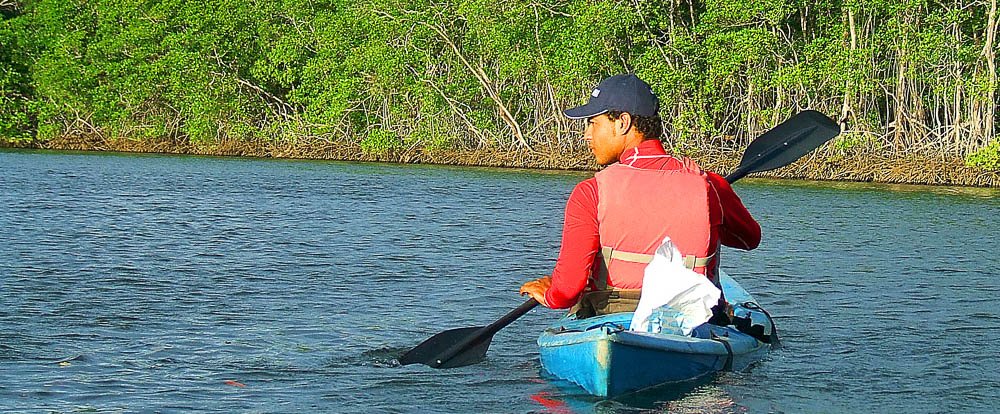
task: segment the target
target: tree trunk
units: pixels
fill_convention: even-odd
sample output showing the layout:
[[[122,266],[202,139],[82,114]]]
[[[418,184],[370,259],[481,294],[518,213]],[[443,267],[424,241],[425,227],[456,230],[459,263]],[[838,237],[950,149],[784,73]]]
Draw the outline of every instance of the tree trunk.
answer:
[[[846,7],[846,12],[847,16],[850,42],[849,55],[849,62],[847,79],[845,83],[843,104],[841,109],[840,128],[842,132],[848,128],[848,120],[851,113],[851,99],[854,92],[852,79],[854,74],[857,45],[857,40],[856,23],[854,13],[851,7]]]
[[[952,78],[955,83],[955,90],[952,105],[951,121],[952,129],[951,133],[952,139],[952,148],[957,149],[958,152],[962,152],[967,146],[963,139],[963,132],[962,121],[963,123],[962,99],[964,91],[963,77],[963,69],[962,64],[956,55],[953,65],[953,69]],[[962,38],[961,36],[962,32],[959,24],[955,23],[953,28],[954,36],[956,45],[961,45]],[[956,0],[955,9],[960,8],[959,0]]]
[[[693,3],[694,3],[694,0],[688,0],[689,9],[690,17],[690,24],[692,28],[696,26],[697,26],[697,21]]]
[[[996,64],[996,48],[995,44],[998,26],[997,9],[997,0],[991,0],[986,31],[986,42],[985,42],[982,55],[987,65],[987,78],[989,87],[987,97],[984,103],[984,120],[985,122],[981,145],[988,145],[990,140],[995,137],[995,117],[997,101],[997,92],[998,82]]]

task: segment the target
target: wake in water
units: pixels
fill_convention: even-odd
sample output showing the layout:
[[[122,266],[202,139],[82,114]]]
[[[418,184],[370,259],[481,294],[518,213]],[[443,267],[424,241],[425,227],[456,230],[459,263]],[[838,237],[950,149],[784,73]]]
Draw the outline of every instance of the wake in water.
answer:
[[[353,355],[335,360],[331,360],[327,367],[360,366],[369,366],[379,368],[397,368],[402,366],[398,359],[402,354],[409,350],[409,348],[403,347],[383,347],[378,349],[367,350],[358,355]]]

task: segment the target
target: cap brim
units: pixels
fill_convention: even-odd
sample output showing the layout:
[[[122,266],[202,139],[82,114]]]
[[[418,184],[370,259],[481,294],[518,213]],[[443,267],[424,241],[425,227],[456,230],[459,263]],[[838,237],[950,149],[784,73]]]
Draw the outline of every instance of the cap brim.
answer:
[[[571,119],[585,119],[608,112],[609,110],[589,103],[584,105],[564,110],[564,115]]]

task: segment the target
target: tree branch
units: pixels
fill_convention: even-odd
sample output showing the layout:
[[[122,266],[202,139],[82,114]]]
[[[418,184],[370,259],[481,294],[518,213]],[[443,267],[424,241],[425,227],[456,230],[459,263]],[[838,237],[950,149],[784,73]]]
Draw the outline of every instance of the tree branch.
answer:
[[[472,64],[461,51],[456,44],[439,25],[424,22],[416,20],[410,20],[411,22],[428,28],[435,32],[452,50],[457,56],[464,66],[470,71],[480,84],[497,107],[502,120],[511,128],[519,144],[525,148],[530,148],[519,125],[514,117],[495,89],[492,82],[480,66]],[[376,13],[383,16],[392,19],[396,18],[383,11],[376,11]]]

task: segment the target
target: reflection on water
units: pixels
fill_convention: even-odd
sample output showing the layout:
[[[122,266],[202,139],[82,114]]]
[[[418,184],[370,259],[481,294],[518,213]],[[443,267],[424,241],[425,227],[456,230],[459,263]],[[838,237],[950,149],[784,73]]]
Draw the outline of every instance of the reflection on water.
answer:
[[[530,399],[539,405],[537,412],[556,414],[585,412],[610,413],[738,413],[749,412],[749,408],[741,405],[731,397],[724,386],[733,380],[729,377],[746,375],[738,373],[720,373],[688,382],[663,385],[609,400],[604,400],[585,394],[571,383],[552,378],[546,378],[548,383],[557,387],[558,391],[539,391],[531,395]]]

